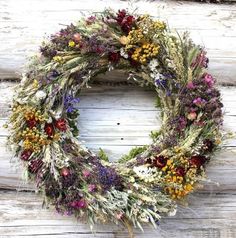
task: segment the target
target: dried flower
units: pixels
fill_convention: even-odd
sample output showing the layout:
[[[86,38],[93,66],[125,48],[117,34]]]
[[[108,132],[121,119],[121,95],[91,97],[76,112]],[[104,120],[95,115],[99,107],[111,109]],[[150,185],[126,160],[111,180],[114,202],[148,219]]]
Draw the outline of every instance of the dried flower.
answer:
[[[214,80],[212,76],[213,75],[208,74],[205,74],[203,80],[208,86],[208,87],[212,87],[214,84]]]
[[[121,36],[119,39],[119,40],[122,45],[126,45],[128,43],[128,39],[127,36]]]
[[[199,155],[194,155],[196,156],[192,156],[189,160],[189,164],[193,166],[196,166],[198,168],[206,162],[207,158],[205,156]]]
[[[82,173],[85,178],[88,178],[91,174],[89,170],[83,170]]]
[[[30,161],[28,168],[29,172],[33,173],[37,173],[39,170],[43,165],[43,161],[40,159],[37,159]]]
[[[70,174],[70,170],[67,168],[62,168],[60,174],[61,172],[61,175],[66,177],[67,176]]]
[[[206,100],[203,99],[199,97],[193,100],[193,104],[194,104],[199,107],[202,107],[204,104],[205,106]]]
[[[76,201],[71,202],[70,206],[74,208],[75,209],[82,209],[87,207],[87,203],[86,203],[85,199],[81,199]]]
[[[89,184],[88,187],[88,191],[91,192],[95,192],[96,190],[96,185],[94,184]]]
[[[25,150],[21,153],[20,158],[20,159],[24,161],[28,161],[32,154],[32,151],[30,150]]]
[[[33,118],[31,119],[26,121],[28,127],[32,129],[34,127],[37,125],[37,122],[35,118]]]
[[[74,41],[70,40],[68,44],[69,47],[73,47],[72,48],[76,45]]]
[[[203,145],[203,149],[207,152],[212,152],[214,147],[214,144],[211,140],[207,139],[205,141],[204,139]]]
[[[111,187],[115,187],[117,189],[121,189],[122,185],[120,176],[117,173],[114,168],[108,167],[107,167],[100,165],[98,167],[98,179],[102,186],[103,186],[104,190],[107,190],[111,188]]]
[[[43,90],[41,90],[37,91],[37,93],[35,95],[36,100],[40,101],[41,100],[45,99],[47,95]]]
[[[178,176],[182,176],[183,177],[184,176],[186,172],[184,168],[184,167],[179,166],[179,167],[176,168],[176,175]]]
[[[79,33],[75,33],[73,36],[73,40],[77,43],[79,43],[81,39],[81,35]]]
[[[67,129],[67,124],[65,120],[66,119],[61,118],[55,121],[55,127],[61,131],[65,132]]]
[[[49,123],[45,124],[45,125],[44,129],[46,133],[48,136],[48,137],[52,137],[54,134],[54,127],[52,123]]]
[[[189,81],[186,87],[189,89],[194,89],[195,87],[193,82],[191,81],[190,83]]]
[[[197,113],[195,112],[190,112],[187,116],[188,119],[192,121],[196,119],[197,115]]]
[[[168,159],[165,157],[161,155],[162,156],[158,156],[153,159],[153,164],[152,162],[153,166],[154,166],[160,169],[163,169],[161,168],[165,167],[166,164]]]
[[[108,57],[109,61],[110,61],[115,64],[119,62],[120,58],[121,57],[119,52],[109,52]]]
[[[66,109],[67,113],[72,113],[78,109],[76,108],[75,105],[80,102],[80,98],[75,98],[70,95],[68,96],[66,96],[64,100],[64,105]]]

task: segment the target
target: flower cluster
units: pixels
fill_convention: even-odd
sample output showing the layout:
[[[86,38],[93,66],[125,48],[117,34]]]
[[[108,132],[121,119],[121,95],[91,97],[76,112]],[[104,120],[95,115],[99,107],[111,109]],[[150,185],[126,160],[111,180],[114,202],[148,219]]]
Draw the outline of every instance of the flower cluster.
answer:
[[[143,44],[142,47],[136,48],[131,57],[132,57],[132,59],[141,63],[141,64],[145,64],[149,59],[153,58],[158,54],[159,46],[155,46],[154,44],[147,43],[149,44]]]
[[[183,199],[197,187],[198,182],[205,178],[205,167],[219,147],[222,137],[221,128],[223,120],[221,97],[215,85],[215,78],[207,72],[208,61],[205,50],[193,43],[186,34],[180,35],[171,32],[162,21],[153,19],[152,16],[131,14],[124,9],[117,12],[107,11],[82,19],[77,23],[68,26],[50,37],[40,48],[41,54],[34,57],[28,71],[23,78],[15,97],[10,121],[11,129],[9,143],[15,145],[15,151],[23,163],[30,179],[35,181],[39,190],[46,196],[48,202],[54,206],[58,212],[69,215],[73,214],[77,217],[93,223],[100,221],[130,224],[141,227],[141,223],[152,223],[155,227],[161,216],[176,213],[176,202]],[[139,86],[148,86],[157,92],[157,103],[160,107],[163,123],[160,130],[150,133],[154,143],[141,147],[135,148],[117,163],[110,163],[104,152],[97,156],[79,143],[77,139],[78,131],[77,124],[79,96],[80,91],[87,86],[90,78],[113,69],[126,70]]]

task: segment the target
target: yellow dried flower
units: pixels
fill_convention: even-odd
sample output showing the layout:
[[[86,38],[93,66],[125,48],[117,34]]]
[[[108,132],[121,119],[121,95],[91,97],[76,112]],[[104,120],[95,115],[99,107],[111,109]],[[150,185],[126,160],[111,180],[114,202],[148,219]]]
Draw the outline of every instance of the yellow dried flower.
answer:
[[[147,62],[147,61],[154,57],[158,54],[159,50],[160,47],[151,43],[145,43],[140,47],[136,48],[134,52],[131,57],[132,57],[132,59],[141,63],[142,64],[148,63]]]
[[[124,36],[121,36],[119,39],[120,43],[124,45],[128,44],[129,40],[128,37]]]
[[[54,56],[53,59],[55,62],[61,63],[63,61],[61,56]]]
[[[37,89],[39,86],[39,84],[37,80],[35,78],[33,82],[33,87]]]
[[[166,24],[163,22],[158,20],[153,22],[153,26],[154,28],[159,30],[160,29],[161,30],[166,28]]]
[[[70,40],[72,41],[69,41],[68,46],[70,47],[74,47],[76,45],[74,41]]]

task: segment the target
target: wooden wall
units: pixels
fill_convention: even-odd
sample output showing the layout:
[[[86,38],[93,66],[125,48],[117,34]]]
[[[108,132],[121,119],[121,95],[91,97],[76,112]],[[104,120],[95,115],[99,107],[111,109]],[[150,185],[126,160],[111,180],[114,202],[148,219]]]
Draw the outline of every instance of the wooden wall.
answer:
[[[128,1],[110,0],[100,0],[96,1],[88,0],[32,0],[0,0],[0,78],[13,78],[18,77],[17,73],[21,72],[27,56],[38,50],[39,45],[43,38],[60,29],[64,25],[78,20],[82,13],[94,11],[101,11],[106,7],[111,7],[115,9],[120,9],[124,8],[135,9],[141,13],[148,13],[167,21],[171,27],[175,28],[180,31],[189,30],[195,42],[205,46],[208,51],[211,63],[210,68],[215,76],[217,76],[220,82],[230,84],[235,84],[236,80],[236,72],[235,68],[236,60],[236,5],[216,4],[210,4],[186,1],[188,2],[162,0],[156,1],[131,1],[133,4]]]
[[[194,2],[164,1],[136,2],[131,6],[127,1],[109,0],[88,1],[64,0],[0,0],[0,79],[18,79],[26,60],[26,56],[36,51],[43,37],[59,29],[64,24],[68,24],[80,17],[81,11],[94,10],[101,10],[106,6],[118,9],[128,7],[139,7],[138,11],[144,13],[148,12],[155,16],[160,16],[168,21],[170,25],[181,31],[188,29],[195,41],[204,45],[209,52],[211,72],[218,77],[220,83],[234,85],[236,81],[236,72],[235,68],[236,56],[236,5],[214,4],[202,4]],[[7,130],[2,127],[9,115],[9,106],[12,100],[13,90],[17,83],[4,81],[0,83],[0,238],[10,238],[35,237],[44,238],[89,238],[93,237],[106,238],[124,238],[129,236],[123,228],[110,225],[96,226],[97,234],[93,234],[88,226],[72,218],[56,214],[53,210],[42,209],[41,197],[33,192],[34,186],[23,181],[21,168],[16,170],[17,164],[11,159],[12,155],[6,146]],[[81,115],[78,121],[80,129],[80,139],[88,147],[96,152],[101,147],[107,152],[111,160],[115,160],[135,145],[142,145],[150,142],[148,135],[151,130],[159,128],[160,124],[158,120],[159,111],[154,107],[154,100],[155,96],[153,92],[129,85],[111,86],[104,84],[95,86],[82,93],[80,107]],[[235,153],[236,139],[231,139],[224,144],[224,150],[216,156],[209,166],[207,172],[212,182],[201,188],[189,198],[189,208],[180,205],[176,217],[164,218],[156,231],[146,226],[145,233],[135,230],[136,238],[159,238],[163,237],[192,238],[236,238],[236,164]],[[236,87],[220,87],[225,108],[225,128],[236,132]],[[121,74],[113,74],[109,79],[117,81],[126,80]]]

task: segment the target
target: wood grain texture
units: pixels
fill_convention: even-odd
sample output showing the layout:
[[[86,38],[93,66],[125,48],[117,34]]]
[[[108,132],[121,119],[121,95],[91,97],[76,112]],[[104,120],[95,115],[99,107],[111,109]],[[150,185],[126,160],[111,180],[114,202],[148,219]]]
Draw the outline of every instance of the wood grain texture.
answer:
[[[4,82],[0,85],[0,157],[1,161],[0,166],[0,238],[7,238],[33,237],[46,238],[50,237],[55,238],[88,238],[92,237],[105,238],[124,238],[129,236],[124,228],[111,225],[100,225],[94,228],[98,232],[94,235],[88,226],[70,217],[57,215],[54,210],[42,208],[42,199],[39,195],[32,192],[34,185],[25,183],[21,178],[22,171],[12,157],[11,152],[6,149],[6,138],[9,132],[1,126],[6,122],[9,115],[9,108],[16,83]],[[124,86],[92,85],[92,88],[84,90],[81,95],[79,106],[81,114],[78,120],[80,131],[80,140],[96,153],[100,146],[106,151],[111,160],[115,160],[128,151],[135,145],[142,145],[150,142],[148,135],[150,131],[160,128],[160,122],[158,118],[159,110],[154,107],[155,93],[149,90],[130,85]],[[165,218],[161,221],[160,225],[156,231],[149,227],[145,227],[145,233],[135,230],[135,238],[160,238],[164,237],[191,238],[232,238],[236,237],[236,163],[234,150],[236,145],[236,141],[233,139],[224,144],[224,149],[210,163],[207,169],[208,175],[212,182],[207,184],[189,197],[189,208],[180,205],[176,217]],[[236,88],[230,87],[221,87],[222,98],[225,106],[225,128],[236,132]]]
[[[199,44],[205,46],[209,53],[210,61],[210,69],[214,75],[218,78],[221,83],[236,84],[236,72],[234,68],[236,61],[236,30],[235,26],[236,20],[236,5],[210,4],[205,4],[194,2],[168,1],[164,0],[156,1],[134,1],[131,5],[129,1],[109,0],[98,0],[95,5],[93,0],[82,0],[78,2],[77,0],[36,0],[32,1],[28,0],[0,0],[0,7],[0,78],[18,78],[23,66],[26,62],[26,57],[37,51],[38,46],[44,37],[59,30],[64,25],[75,21],[79,19],[82,13],[97,11],[102,11],[104,7],[118,9],[126,8],[133,9],[137,8],[137,12],[143,13],[147,13],[167,21],[170,26],[180,31],[189,30],[194,41]]]

